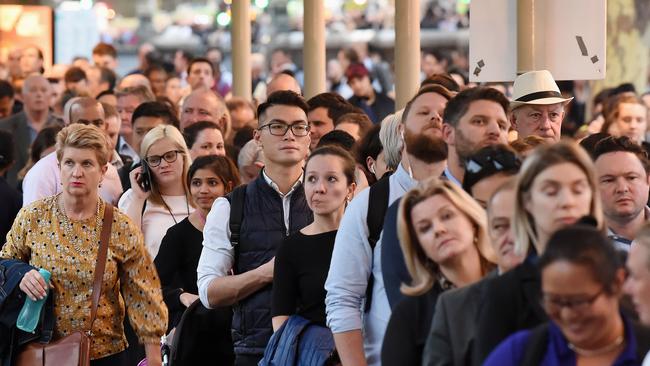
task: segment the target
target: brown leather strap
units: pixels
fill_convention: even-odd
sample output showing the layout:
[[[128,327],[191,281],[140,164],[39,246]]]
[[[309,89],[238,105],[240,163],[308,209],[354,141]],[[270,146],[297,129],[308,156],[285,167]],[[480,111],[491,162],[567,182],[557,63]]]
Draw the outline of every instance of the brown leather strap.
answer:
[[[105,203],[103,222],[100,240],[100,246],[97,255],[97,261],[95,269],[92,295],[91,316],[88,331],[92,331],[92,326],[96,317],[97,309],[101,292],[102,281],[105,269],[108,248],[113,220],[113,206],[109,203]]]

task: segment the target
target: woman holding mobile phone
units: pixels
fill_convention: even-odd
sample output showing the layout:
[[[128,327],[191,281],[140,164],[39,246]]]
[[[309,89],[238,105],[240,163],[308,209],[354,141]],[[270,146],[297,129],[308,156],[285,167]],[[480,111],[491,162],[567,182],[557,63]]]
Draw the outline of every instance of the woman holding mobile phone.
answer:
[[[191,164],[191,158],[182,134],[172,125],[159,125],[146,134],[141,144],[141,156],[142,166],[134,169],[130,174],[131,188],[125,192],[119,201],[118,206],[120,210],[128,215],[143,232],[146,247],[150,255],[155,258],[158,252],[162,239],[168,228],[180,222],[192,213],[194,209],[191,204],[190,192],[185,178]]]

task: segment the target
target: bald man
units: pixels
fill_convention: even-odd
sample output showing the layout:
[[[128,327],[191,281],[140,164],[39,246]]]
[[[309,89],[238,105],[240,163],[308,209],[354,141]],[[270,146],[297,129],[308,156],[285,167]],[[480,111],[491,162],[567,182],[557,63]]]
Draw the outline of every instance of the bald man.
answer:
[[[121,89],[138,86],[145,86],[151,90],[151,86],[150,82],[144,75],[140,74],[132,74],[123,78],[120,82],[118,88]]]
[[[39,199],[61,192],[60,166],[55,151],[42,158],[29,170],[23,181],[23,207]],[[67,124],[77,123],[92,124],[106,131],[105,114],[101,103],[92,98],[86,97],[72,98],[65,106]],[[123,190],[116,167],[107,162],[107,170],[105,178],[99,189],[99,194],[105,201],[116,204]],[[109,139],[107,135],[107,144],[109,144]]]
[[[208,89],[202,88],[194,91],[185,98],[182,104],[180,120],[180,125],[182,130],[187,127],[199,121],[210,121],[219,125],[225,137],[228,136],[231,126],[230,116],[226,105],[224,101],[212,91]]]
[[[8,117],[0,121],[0,129],[5,130],[12,133],[15,142],[14,147],[15,162],[11,168],[7,171],[7,181],[14,188],[17,183],[17,173],[24,167],[28,160],[29,156],[29,148],[39,132],[45,125],[55,123],[56,119],[49,111],[49,99],[52,91],[48,80],[40,74],[34,74],[26,78],[22,89],[23,111]]]
[[[266,94],[267,97],[274,92],[280,90],[289,90],[294,92],[300,95],[302,94],[301,88],[297,80],[293,77],[285,73],[280,73],[273,78],[267,85]]]

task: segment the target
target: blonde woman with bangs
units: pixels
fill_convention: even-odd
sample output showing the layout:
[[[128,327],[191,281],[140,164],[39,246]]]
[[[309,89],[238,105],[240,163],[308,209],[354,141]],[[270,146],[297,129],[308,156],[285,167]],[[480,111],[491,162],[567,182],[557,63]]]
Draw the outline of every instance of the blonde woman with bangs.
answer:
[[[486,286],[486,295],[478,321],[476,340],[477,359],[482,362],[500,342],[516,331],[532,328],[547,321],[547,316],[540,304],[541,282],[536,259],[544,253],[549,238],[558,230],[576,222],[585,216],[591,216],[599,230],[604,231],[604,223],[601,205],[597,187],[598,183],[592,161],[586,151],[573,141],[562,141],[555,144],[538,146],[525,161],[519,173],[515,190],[515,203],[512,227],[515,239],[515,252],[526,257],[523,263],[504,274],[491,280]]]
[[[121,198],[118,205],[121,211],[125,212],[143,232],[146,247],[152,257],[156,257],[162,240],[168,228],[182,221],[194,211],[191,203],[190,192],[185,178],[191,164],[191,160],[189,152],[183,137],[179,130],[170,125],[160,125],[147,132],[141,144],[140,154],[142,165],[132,170],[130,174],[131,187]]]
[[[474,199],[453,183],[436,177],[423,182],[404,196],[400,204],[398,216],[398,233],[407,268],[412,280],[410,284],[403,284],[401,290],[407,296],[394,308],[386,332],[382,349],[382,365],[404,365],[421,364],[423,349],[432,320],[438,296],[446,290],[466,286],[478,281],[495,268],[495,255],[490,244],[487,229],[487,218],[485,212]]]

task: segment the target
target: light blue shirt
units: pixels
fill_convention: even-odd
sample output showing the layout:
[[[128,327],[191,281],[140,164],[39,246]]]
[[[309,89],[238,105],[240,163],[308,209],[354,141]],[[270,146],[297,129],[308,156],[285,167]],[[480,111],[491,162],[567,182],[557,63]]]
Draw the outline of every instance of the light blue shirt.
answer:
[[[385,291],[381,269],[381,236],[373,252],[368,242],[369,231],[366,223],[369,195],[369,189],[365,189],[354,198],[346,210],[337,233],[329,273],[325,284],[327,324],[334,334],[361,329],[363,333],[365,355],[369,365],[380,365],[380,356],[384,333],[391,314],[390,308]],[[395,173],[390,176],[389,205],[401,197],[409,190],[415,187],[417,183],[400,164]],[[363,309],[366,289],[371,271],[374,277],[372,304],[368,313],[364,313]]]

